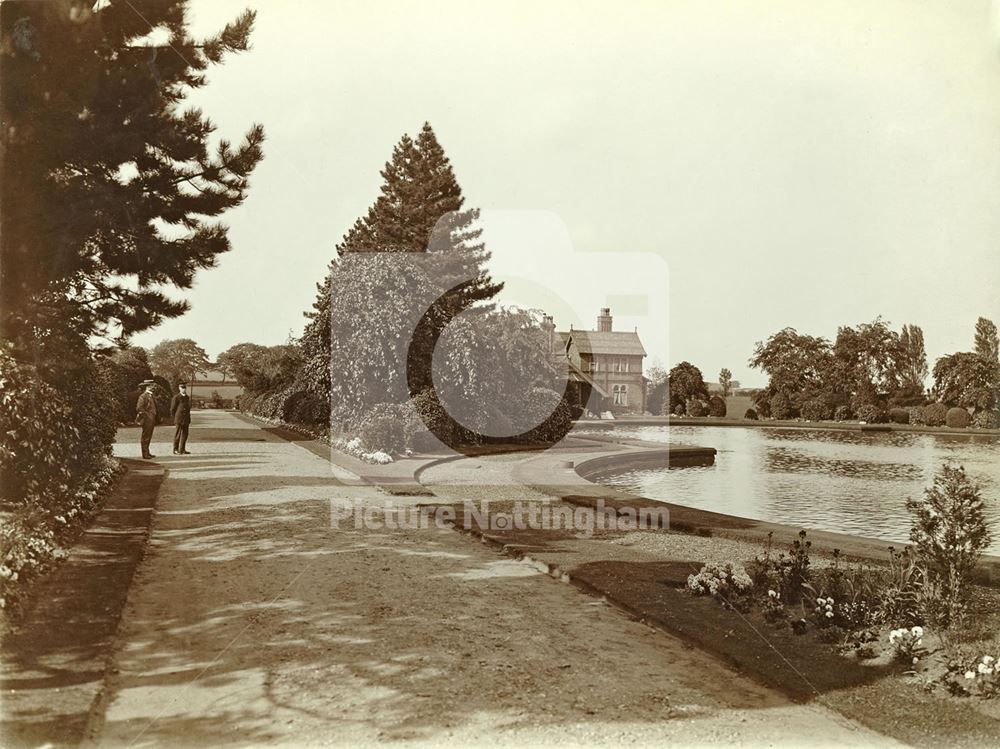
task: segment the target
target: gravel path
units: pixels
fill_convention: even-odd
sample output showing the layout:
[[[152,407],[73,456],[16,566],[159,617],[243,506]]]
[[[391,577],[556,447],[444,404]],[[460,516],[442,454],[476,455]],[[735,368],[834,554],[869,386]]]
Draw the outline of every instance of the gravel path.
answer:
[[[102,746],[182,746],[439,744],[544,745],[815,745],[860,746],[889,742],[820,707],[796,705],[738,675],[711,658],[517,562],[505,559],[465,536],[446,529],[356,529],[348,522],[331,529],[329,500],[356,501],[378,509],[395,500],[373,488],[345,487],[324,459],[223,412],[196,412],[189,445],[194,456],[161,458],[168,470],[159,501],[149,547],[131,590],[114,658],[116,672],[98,742]],[[157,455],[170,455],[162,427],[152,448]],[[121,444],[121,454],[138,454],[138,445]]]

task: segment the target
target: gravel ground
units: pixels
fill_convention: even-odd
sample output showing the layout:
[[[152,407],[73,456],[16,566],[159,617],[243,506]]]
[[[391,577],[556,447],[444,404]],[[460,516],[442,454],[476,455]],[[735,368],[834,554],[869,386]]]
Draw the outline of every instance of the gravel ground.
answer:
[[[710,657],[522,564],[502,557],[464,535],[445,529],[355,528],[351,518],[331,528],[329,500],[358,503],[370,512],[400,501],[371,488],[343,486],[325,460],[222,412],[196,412],[189,446],[194,456],[161,458],[167,469],[147,553],[136,576],[117,641],[109,702],[97,741],[100,746],[395,745],[702,745],[863,746],[892,743],[819,706],[790,704],[785,698],[742,677]],[[488,495],[511,462],[505,458],[479,470],[454,464],[424,474],[436,490],[456,498]],[[468,477],[478,470],[491,477],[476,488],[435,486],[436,471]],[[169,456],[162,428],[152,451]],[[137,444],[121,444],[121,454],[138,454]]]

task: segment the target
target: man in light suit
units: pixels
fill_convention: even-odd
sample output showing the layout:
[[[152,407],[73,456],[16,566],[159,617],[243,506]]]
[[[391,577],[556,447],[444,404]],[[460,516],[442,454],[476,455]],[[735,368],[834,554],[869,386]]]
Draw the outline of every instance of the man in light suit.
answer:
[[[175,434],[173,444],[173,454],[191,454],[185,449],[191,420],[191,406],[190,397],[186,390],[186,384],[182,383],[178,387],[178,394],[173,397],[171,404],[171,413],[175,429]]]
[[[149,459],[156,457],[150,453],[149,448],[157,418],[157,409],[153,393],[154,381],[148,379],[142,383],[144,390],[137,401],[136,412],[136,421],[142,428],[141,441],[142,459]]]

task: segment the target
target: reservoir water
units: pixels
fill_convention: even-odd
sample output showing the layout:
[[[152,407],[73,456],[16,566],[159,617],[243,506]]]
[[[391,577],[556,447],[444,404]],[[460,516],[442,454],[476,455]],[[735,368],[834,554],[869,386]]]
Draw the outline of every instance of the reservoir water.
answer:
[[[901,544],[908,540],[910,519],[904,505],[907,497],[920,496],[940,465],[948,458],[964,466],[968,475],[979,483],[987,505],[993,536],[989,553],[1000,554],[1000,437],[988,436],[893,432],[878,433],[814,429],[667,426],[620,427],[615,427],[612,435],[660,444],[714,446],[718,452],[714,465],[635,470],[601,476],[598,480],[646,497],[749,518],[779,522],[801,527],[863,535]]]

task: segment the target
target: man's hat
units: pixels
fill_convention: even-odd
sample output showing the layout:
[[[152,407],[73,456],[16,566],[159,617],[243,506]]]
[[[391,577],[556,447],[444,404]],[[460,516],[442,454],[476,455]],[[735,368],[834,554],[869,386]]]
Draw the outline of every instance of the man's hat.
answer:
[[[154,380],[145,380],[140,383],[141,388],[142,387],[146,387],[151,386],[156,384]]]

